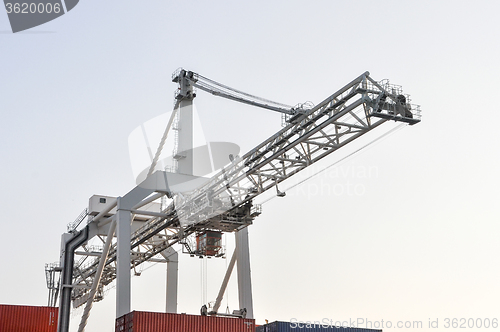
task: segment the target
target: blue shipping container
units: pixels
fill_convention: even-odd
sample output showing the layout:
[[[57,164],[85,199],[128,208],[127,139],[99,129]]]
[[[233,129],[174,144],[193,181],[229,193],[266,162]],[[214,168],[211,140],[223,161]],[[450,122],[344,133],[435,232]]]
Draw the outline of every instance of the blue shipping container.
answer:
[[[275,321],[271,323],[259,326],[256,327],[256,332],[381,332],[382,330],[369,329],[357,328],[339,327],[320,325],[316,324],[316,325],[306,327],[306,324],[301,324],[301,326],[296,323],[290,322]]]

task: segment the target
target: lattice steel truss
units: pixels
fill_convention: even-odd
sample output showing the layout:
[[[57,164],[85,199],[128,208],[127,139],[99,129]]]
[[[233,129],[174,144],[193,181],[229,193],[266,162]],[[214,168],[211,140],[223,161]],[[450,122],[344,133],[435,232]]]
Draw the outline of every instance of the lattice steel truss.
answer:
[[[241,157],[232,158],[232,162],[200,187],[188,194],[180,194],[158,191],[153,198],[160,199],[164,194],[174,198],[161,213],[153,213],[138,209],[132,210],[134,224],[138,225],[131,236],[131,257],[130,268],[135,269],[145,262],[166,262],[165,251],[176,244],[183,244],[190,235],[205,230],[217,230],[225,232],[232,232],[248,227],[261,212],[261,206],[253,204],[255,197],[275,187],[278,196],[283,194],[278,189],[278,184],[343,147],[389,120],[405,122],[411,125],[420,122],[420,106],[411,104],[409,96],[404,94],[400,86],[392,85],[387,81],[375,82],[367,71],[315,106],[309,103],[293,107],[258,98],[227,87],[193,73],[182,70],[174,73],[173,82],[179,82],[182,74],[192,86],[223,97],[284,113],[285,126],[275,134]],[[71,298],[75,307],[85,304],[100,261],[101,249],[83,245],[77,253],[83,257],[74,264]],[[105,289],[117,276],[117,243],[113,239],[105,263],[95,301],[103,299]],[[102,228],[116,217],[110,213],[104,220],[91,219],[89,225],[95,228]],[[53,276],[48,272],[51,294],[48,302],[55,304],[54,290],[56,286]],[[101,232],[99,236],[104,244],[106,237]],[[81,215],[74,224],[81,224]],[[76,233],[76,228],[72,224],[71,230]],[[184,98],[180,92],[176,98]]]

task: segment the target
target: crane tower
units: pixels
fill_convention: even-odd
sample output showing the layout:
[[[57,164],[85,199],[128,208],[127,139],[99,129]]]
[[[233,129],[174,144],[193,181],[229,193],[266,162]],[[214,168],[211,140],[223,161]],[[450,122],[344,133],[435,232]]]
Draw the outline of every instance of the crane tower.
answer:
[[[420,122],[420,106],[411,104],[410,96],[403,93],[402,88],[387,81],[375,81],[365,72],[316,105],[306,103],[293,106],[278,103],[237,90],[187,70],[179,69],[172,75],[172,81],[178,84],[175,99],[175,107],[152,163],[143,181],[121,197],[91,196],[88,206],[62,236],[60,263],[46,265],[47,283],[49,290],[49,305],[56,306],[58,299],[60,308],[58,332],[68,332],[71,306],[85,306],[79,330],[83,332],[93,303],[102,300],[105,287],[116,280],[116,313],[117,319],[131,311],[131,271],[145,262],[167,262],[167,312],[177,312],[177,253],[173,246],[182,246],[190,255],[205,256],[220,256],[220,236],[223,232],[235,233],[236,245],[214,306],[210,308],[202,307],[202,314],[221,315],[218,310],[232,270],[237,266],[239,307],[232,315],[253,318],[252,295],[247,228],[261,212],[261,206],[254,203],[256,197],[270,190],[276,190],[276,196],[285,196],[277,187],[282,182],[388,121],[397,121],[413,125]],[[230,153],[224,149],[217,151],[227,156],[219,171],[213,177],[205,178],[195,174],[197,152],[192,141],[193,105],[197,89],[234,101],[282,113],[285,126],[242,156]],[[173,170],[158,170],[156,164],[176,115],[181,123],[175,156],[177,167]],[[87,245],[92,238],[102,239],[102,246],[95,248]],[[157,202],[164,196],[171,202],[165,207]],[[217,144],[207,143],[207,150],[217,150]],[[196,241],[195,246],[187,240],[194,237]]]

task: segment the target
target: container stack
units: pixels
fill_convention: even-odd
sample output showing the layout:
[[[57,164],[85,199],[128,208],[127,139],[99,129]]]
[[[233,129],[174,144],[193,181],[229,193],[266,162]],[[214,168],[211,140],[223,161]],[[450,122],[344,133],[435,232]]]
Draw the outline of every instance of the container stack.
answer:
[[[27,306],[19,305],[6,305],[0,304],[0,332],[56,332],[57,328],[58,312],[58,308],[52,307]]]
[[[255,332],[255,321],[252,319],[232,318],[181,314],[163,313],[134,311],[117,319],[115,330],[117,332]]]

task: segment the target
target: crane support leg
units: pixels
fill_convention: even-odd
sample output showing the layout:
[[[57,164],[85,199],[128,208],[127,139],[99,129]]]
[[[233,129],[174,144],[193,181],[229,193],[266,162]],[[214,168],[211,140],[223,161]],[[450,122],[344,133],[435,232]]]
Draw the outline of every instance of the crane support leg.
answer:
[[[131,308],[131,276],[130,272],[131,250],[131,226],[132,214],[130,210],[125,210],[121,203],[122,198],[118,198],[117,214],[117,247],[116,292],[116,319],[130,312]]]
[[[88,240],[89,226],[87,226],[71,238],[66,241],[64,245],[65,249],[63,260],[62,282],[60,295],[58,324],[57,329],[58,332],[68,332],[69,330],[71,303],[71,298],[73,277],[74,257],[74,252],[76,248],[80,246]]]
[[[167,267],[166,276],[167,280],[166,289],[166,313],[177,313],[177,303],[178,281],[178,253],[171,247],[161,253],[164,258],[167,259]]]
[[[253,305],[252,294],[251,279],[250,262],[249,251],[248,228],[246,227],[235,233],[236,239],[237,272],[238,278],[238,285],[239,303],[240,309],[246,309],[246,318],[253,319]]]

